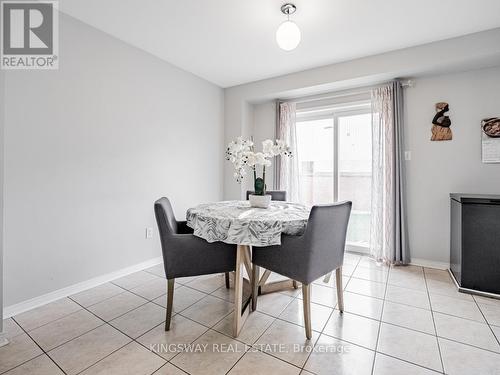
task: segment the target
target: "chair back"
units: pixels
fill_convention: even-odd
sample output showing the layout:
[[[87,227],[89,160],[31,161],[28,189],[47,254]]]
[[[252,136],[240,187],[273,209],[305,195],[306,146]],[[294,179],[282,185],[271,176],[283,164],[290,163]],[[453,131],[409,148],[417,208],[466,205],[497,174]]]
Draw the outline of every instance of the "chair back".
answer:
[[[310,257],[308,262],[311,271],[319,277],[337,268],[343,264],[346,236],[352,204],[350,201],[339,202],[339,203],[324,205],[316,205],[312,207],[304,236],[307,244],[307,252],[306,257]]]
[[[275,201],[286,201],[286,191],[277,190],[273,190],[269,191],[270,190],[266,191],[266,194],[271,195],[272,198],[271,199]],[[254,194],[254,191],[247,191],[246,194],[246,198],[248,201],[250,193],[251,194]]]
[[[177,222],[169,199],[165,197],[162,197],[155,202],[154,206],[155,214],[162,246],[164,246],[164,240],[172,235],[177,234]]]

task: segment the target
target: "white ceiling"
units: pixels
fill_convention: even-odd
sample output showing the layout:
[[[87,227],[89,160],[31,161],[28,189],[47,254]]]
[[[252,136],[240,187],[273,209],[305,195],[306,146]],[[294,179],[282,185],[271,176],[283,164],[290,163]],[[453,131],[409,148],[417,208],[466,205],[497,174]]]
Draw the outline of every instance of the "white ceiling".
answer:
[[[500,27],[500,0],[293,0],[297,7],[297,13],[291,17],[302,29],[302,42],[296,50],[289,52],[281,51],[275,41],[275,30],[284,19],[279,7],[286,1],[272,0],[61,0],[60,9],[66,13],[173,64],[223,87],[227,87],[342,61],[417,45],[485,30]]]

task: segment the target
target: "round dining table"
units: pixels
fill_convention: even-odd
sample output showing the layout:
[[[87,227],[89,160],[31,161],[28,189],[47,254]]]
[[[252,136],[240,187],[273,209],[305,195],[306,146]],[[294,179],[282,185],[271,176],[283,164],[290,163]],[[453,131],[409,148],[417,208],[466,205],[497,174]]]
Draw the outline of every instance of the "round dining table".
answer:
[[[305,230],[311,208],[301,204],[273,200],[268,208],[259,208],[251,207],[248,201],[225,201],[211,203],[201,204],[188,210],[186,215],[187,225],[193,229],[193,234],[210,242],[219,241],[235,245],[236,259],[234,278],[234,309],[233,336],[238,336],[250,310],[251,293],[244,295],[244,284],[251,285],[253,276],[251,260],[251,250],[253,246],[259,247],[277,245],[281,245],[281,234],[302,235]],[[298,286],[291,279],[272,283],[266,283],[271,272],[266,269],[258,283],[261,294]],[[245,269],[248,279],[244,277],[243,269]]]

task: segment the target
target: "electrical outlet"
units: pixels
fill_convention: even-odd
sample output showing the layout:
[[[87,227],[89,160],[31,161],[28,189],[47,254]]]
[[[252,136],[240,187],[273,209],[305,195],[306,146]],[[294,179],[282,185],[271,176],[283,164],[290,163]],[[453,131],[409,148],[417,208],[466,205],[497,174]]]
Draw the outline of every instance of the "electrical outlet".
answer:
[[[146,228],[146,239],[151,239],[153,236],[153,228]]]
[[[411,151],[406,151],[405,150],[404,155],[406,161],[410,161],[411,159]]]

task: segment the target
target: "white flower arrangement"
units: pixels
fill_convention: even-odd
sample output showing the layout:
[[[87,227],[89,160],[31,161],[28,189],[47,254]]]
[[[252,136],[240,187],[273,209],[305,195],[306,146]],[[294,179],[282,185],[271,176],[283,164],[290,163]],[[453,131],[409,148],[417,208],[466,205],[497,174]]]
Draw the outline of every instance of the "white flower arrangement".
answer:
[[[238,183],[242,182],[246,173],[246,167],[253,169],[254,177],[255,195],[265,195],[266,186],[265,183],[265,169],[273,164],[271,161],[275,156],[281,156],[292,157],[291,151],[284,141],[280,140],[273,141],[269,139],[262,142],[262,152],[255,152],[253,141],[239,137],[235,140],[230,142],[226,150],[226,159],[232,163],[235,169],[234,177]],[[262,166],[262,177],[257,177],[257,166]]]

